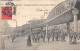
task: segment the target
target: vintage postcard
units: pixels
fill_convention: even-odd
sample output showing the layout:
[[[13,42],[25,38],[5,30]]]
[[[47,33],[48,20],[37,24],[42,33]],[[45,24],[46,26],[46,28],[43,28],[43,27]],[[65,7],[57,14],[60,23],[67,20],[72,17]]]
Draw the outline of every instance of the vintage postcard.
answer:
[[[0,0],[0,50],[80,50],[80,0]]]

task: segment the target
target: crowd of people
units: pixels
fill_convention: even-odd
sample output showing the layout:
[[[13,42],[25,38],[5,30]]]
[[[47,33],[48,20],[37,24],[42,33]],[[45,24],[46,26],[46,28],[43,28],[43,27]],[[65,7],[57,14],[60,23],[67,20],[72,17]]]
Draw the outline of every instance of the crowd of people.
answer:
[[[69,29],[69,30],[68,34],[65,30],[64,32],[64,29],[58,29],[54,28],[54,30],[53,28],[51,32],[51,29],[49,32],[49,29],[46,35],[45,31],[37,32],[38,33],[33,33],[31,37],[33,39],[30,39],[34,42],[38,42],[36,43],[41,42],[43,42],[48,41],[46,42],[54,41],[52,42],[57,41],[63,41],[61,42],[66,41],[66,36],[70,37],[69,38],[69,43],[74,43],[72,44],[76,43],[77,34],[74,33],[73,29]],[[75,35],[74,36],[74,34],[75,34]]]
[[[37,43],[40,42],[45,42],[47,40],[48,43],[50,40],[55,41],[65,41],[65,37],[67,34],[61,29],[62,30],[58,29],[53,29],[52,31],[48,31],[47,35],[45,31],[44,31],[33,33],[32,32],[31,39],[32,41]]]
[[[67,34],[61,29],[62,30],[58,29],[53,29],[52,31],[47,34],[48,41],[48,43],[51,37],[52,39],[52,41],[65,41],[65,37]]]
[[[45,42],[45,35],[46,35],[44,31],[43,32],[39,33],[41,32],[34,33],[32,36],[33,43],[34,42],[40,42],[40,40],[44,42]]]

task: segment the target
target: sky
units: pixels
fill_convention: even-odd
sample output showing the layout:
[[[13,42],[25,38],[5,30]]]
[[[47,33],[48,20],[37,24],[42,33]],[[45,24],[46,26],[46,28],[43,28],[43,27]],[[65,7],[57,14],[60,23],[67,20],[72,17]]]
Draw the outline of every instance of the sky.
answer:
[[[8,23],[10,27],[16,27],[16,21],[17,21],[17,26],[21,26],[25,24],[28,23],[29,20],[32,20],[34,18],[34,19],[40,19],[40,17],[42,17],[46,19],[49,13],[57,4],[59,4],[60,2],[63,2],[64,0],[26,0],[26,1],[25,0],[17,1],[16,2],[14,1],[15,4],[16,4],[17,7],[16,7],[16,15],[14,15],[12,16],[12,20],[8,20]],[[49,4],[53,4],[53,6],[51,5],[50,6],[32,6],[30,5],[30,6],[24,6],[29,4],[37,4],[40,5],[41,4],[45,5],[48,4],[49,5]],[[40,11],[42,9],[42,10],[46,10],[46,11]],[[15,20],[17,20],[15,21]],[[5,3],[5,2],[4,3]]]

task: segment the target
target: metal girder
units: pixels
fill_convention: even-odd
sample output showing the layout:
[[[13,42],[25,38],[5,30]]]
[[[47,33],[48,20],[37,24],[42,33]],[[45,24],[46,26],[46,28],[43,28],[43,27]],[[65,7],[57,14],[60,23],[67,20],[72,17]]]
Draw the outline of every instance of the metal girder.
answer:
[[[71,0],[67,1],[67,0],[59,4],[55,7],[53,9],[49,14],[47,20],[47,24],[49,25],[53,25],[60,24],[72,21],[73,17],[72,19],[72,9],[76,7],[75,6],[77,0],[73,0],[75,1]]]

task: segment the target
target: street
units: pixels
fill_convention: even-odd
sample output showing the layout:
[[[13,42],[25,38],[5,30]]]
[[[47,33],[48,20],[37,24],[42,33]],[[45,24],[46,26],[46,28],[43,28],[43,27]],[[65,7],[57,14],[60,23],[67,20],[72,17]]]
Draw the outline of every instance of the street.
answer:
[[[27,37],[25,36],[23,37],[19,37],[15,39],[14,43],[11,42],[11,40],[5,40],[5,49],[3,50],[80,50],[80,41],[79,39],[77,44],[69,44],[68,39],[68,37],[66,37],[66,41],[53,41],[53,43],[51,39],[49,43],[47,40],[47,38],[45,42],[40,41],[39,43],[32,42],[32,46],[28,47],[27,44]]]

